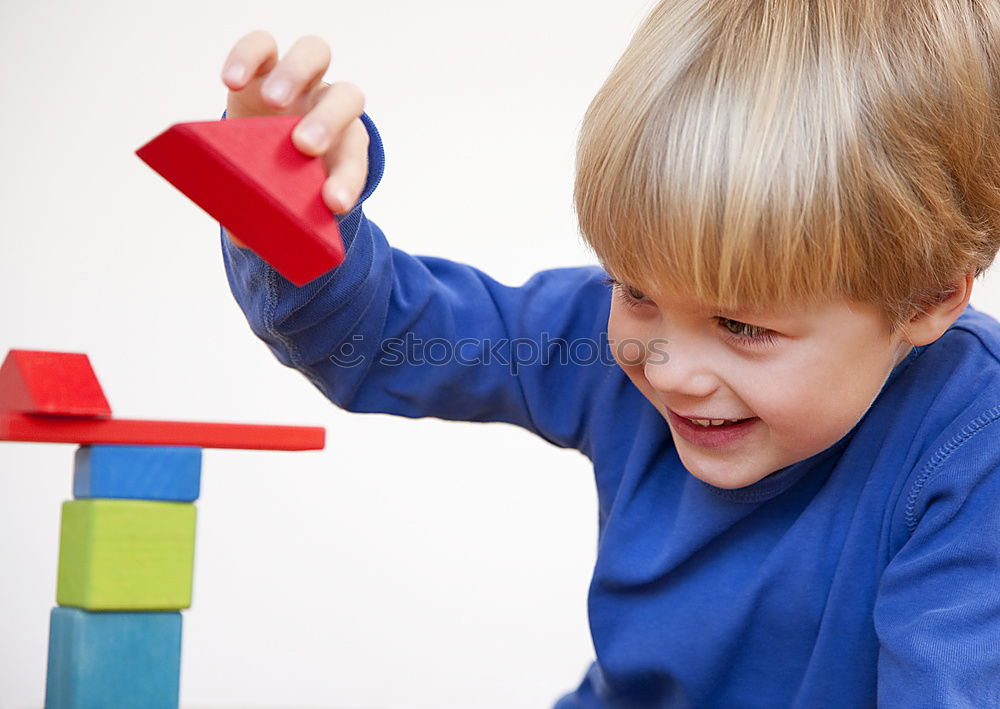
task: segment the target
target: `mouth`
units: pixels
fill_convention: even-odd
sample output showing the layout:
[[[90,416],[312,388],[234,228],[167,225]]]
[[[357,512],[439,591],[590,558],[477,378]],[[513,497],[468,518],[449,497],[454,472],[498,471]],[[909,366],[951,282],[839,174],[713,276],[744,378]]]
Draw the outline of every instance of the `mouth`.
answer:
[[[702,425],[694,422],[668,409],[668,419],[676,431],[686,440],[696,445],[707,448],[714,448],[734,443],[749,434],[759,418],[753,417],[726,421],[719,425]]]

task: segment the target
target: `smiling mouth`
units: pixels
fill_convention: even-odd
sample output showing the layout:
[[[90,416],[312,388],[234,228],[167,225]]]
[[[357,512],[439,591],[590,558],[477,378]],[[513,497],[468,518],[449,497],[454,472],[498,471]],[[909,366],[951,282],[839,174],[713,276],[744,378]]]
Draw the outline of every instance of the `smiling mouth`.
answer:
[[[736,444],[750,433],[758,420],[758,417],[734,420],[730,423],[715,425],[706,425],[694,423],[687,418],[683,417],[668,409],[668,418],[677,433],[688,442],[700,447],[709,448],[717,448]]]

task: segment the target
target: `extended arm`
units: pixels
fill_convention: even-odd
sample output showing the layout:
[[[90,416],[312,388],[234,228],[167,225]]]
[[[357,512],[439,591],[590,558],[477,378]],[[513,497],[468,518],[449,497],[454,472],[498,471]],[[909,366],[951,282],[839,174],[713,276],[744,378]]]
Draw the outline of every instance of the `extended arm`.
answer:
[[[358,206],[338,218],[347,256],[340,266],[298,289],[251,252],[223,240],[224,261],[232,291],[253,329],[283,364],[298,369],[334,403],[351,411],[475,421],[501,421],[523,426],[556,445],[586,450],[591,403],[609,371],[615,368],[605,336],[609,295],[604,271],[595,265],[540,271],[519,287],[505,286],[474,267],[442,258],[414,256],[389,246],[380,228],[365,217],[361,206],[380,180],[384,166],[383,144],[370,117],[361,116],[369,134],[369,175]]]

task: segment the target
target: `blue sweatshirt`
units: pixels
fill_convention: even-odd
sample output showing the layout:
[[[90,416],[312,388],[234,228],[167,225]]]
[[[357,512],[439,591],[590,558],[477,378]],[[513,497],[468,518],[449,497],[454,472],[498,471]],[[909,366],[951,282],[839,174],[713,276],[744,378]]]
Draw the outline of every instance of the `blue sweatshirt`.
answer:
[[[599,502],[599,548],[589,593],[589,617],[596,658],[577,689],[558,700],[557,709],[687,707],[841,709],[849,707],[1000,707],[1000,322],[970,306],[938,341],[914,349],[891,373],[871,407],[851,431],[829,448],[740,489],[718,489],[690,475],[681,464],[666,423],[612,359],[605,334],[612,292],[597,265],[539,271],[518,288],[504,285],[471,266],[441,258],[411,255],[389,246],[381,230],[364,215],[361,204],[374,190],[384,170],[383,142],[367,114],[363,117],[370,136],[368,180],[358,206],[338,218],[348,255],[342,265],[298,289],[251,252],[221,240],[229,284],[251,327],[280,362],[301,372],[334,404],[349,411],[516,424],[561,447],[575,448],[592,460]]]

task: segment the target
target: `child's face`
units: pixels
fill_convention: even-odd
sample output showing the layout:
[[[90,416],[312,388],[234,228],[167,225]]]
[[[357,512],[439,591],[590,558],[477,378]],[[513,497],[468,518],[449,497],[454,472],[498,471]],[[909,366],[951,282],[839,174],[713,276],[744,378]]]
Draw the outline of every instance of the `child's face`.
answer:
[[[821,452],[842,438],[867,412],[893,368],[912,348],[900,335],[886,335],[884,316],[872,306],[839,299],[820,306],[749,315],[715,310],[678,296],[650,296],[629,285],[616,285],[607,330],[618,364],[667,421],[683,464],[692,475],[716,487],[733,488],[747,486],[782,468]],[[702,428],[678,418],[677,414],[712,419],[753,419],[736,427]]]

